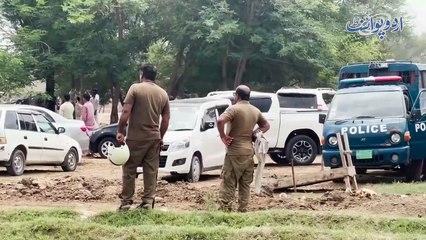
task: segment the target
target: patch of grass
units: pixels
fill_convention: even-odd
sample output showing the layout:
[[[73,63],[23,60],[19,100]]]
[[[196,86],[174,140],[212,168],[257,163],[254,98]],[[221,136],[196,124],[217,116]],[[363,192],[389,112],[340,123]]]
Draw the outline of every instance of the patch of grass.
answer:
[[[50,209],[48,210],[42,210],[44,211],[36,210],[15,210],[1,211],[0,214],[0,223],[8,222],[27,221],[34,220],[34,219],[50,217],[50,218],[63,219],[74,219],[78,217],[79,215],[77,212],[69,210],[61,209],[56,209],[54,210]]]
[[[426,192],[426,184],[425,182],[421,183],[408,183],[394,182],[396,183],[386,184],[377,184],[369,186],[368,187],[380,193],[395,194],[425,194]]]
[[[235,213],[209,212],[186,212],[182,213],[153,211],[132,211],[124,213],[109,212],[101,214],[85,220],[78,218],[76,212],[60,210],[58,211],[50,210],[48,211],[10,211],[0,212],[0,216],[7,216],[8,221],[1,221],[0,230],[2,239],[121,239],[165,239],[187,240],[222,239],[242,240],[255,239],[422,239],[426,233],[426,220],[411,218],[392,218],[351,214],[316,213],[312,212],[266,211],[241,214]]]
[[[426,234],[426,219],[410,218],[374,217],[362,215],[340,213],[336,214],[321,212],[281,211],[269,211],[255,212],[240,214],[236,213],[210,212],[199,212],[182,213],[154,211],[133,211],[125,213],[114,213],[110,212],[101,214],[93,218],[94,222],[120,227],[125,226],[152,225],[194,226],[204,227],[225,226],[230,226],[237,228],[267,226],[273,227],[295,225],[307,226],[315,228],[338,229],[346,228],[351,229],[374,231],[384,231],[395,233],[417,233]]]

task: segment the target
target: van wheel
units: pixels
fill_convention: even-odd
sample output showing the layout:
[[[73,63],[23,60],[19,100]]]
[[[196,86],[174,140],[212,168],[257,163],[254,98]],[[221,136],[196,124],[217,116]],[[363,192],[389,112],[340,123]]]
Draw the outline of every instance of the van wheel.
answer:
[[[196,155],[195,154],[192,158],[191,166],[190,171],[187,175],[187,177],[186,177],[189,182],[198,182],[200,178],[202,171],[201,162],[200,158]]]
[[[423,160],[412,160],[405,168],[404,174],[405,172],[405,178],[407,182],[420,181],[421,179],[423,168]]]
[[[24,172],[26,159],[25,155],[22,150],[16,149],[15,149],[10,159],[10,166],[7,166],[7,173],[10,175],[15,176],[19,176],[23,174]]]
[[[74,149],[70,149],[66,156],[65,155],[64,164],[60,167],[62,167],[63,171],[67,172],[71,172],[75,171],[77,167],[78,159],[76,151]]]
[[[285,154],[281,153],[270,153],[269,155],[272,160],[276,163],[280,165],[287,165],[288,163],[287,158],[286,160]]]
[[[317,155],[317,146],[313,139],[305,135],[298,135],[291,138],[286,147],[286,156],[288,160],[289,164],[293,158],[294,164],[295,165],[310,165],[315,159]]]

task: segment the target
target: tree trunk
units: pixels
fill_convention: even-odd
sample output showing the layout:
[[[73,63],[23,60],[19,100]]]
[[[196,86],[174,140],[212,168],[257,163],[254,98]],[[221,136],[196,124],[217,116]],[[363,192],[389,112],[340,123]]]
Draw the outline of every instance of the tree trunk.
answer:
[[[250,44],[251,46],[249,39],[245,39],[243,42],[243,47],[242,56],[241,56],[237,66],[237,69],[234,81],[234,86],[235,88],[239,85],[241,84],[245,70],[246,70],[247,59],[250,54]],[[253,0],[249,0],[247,3],[246,13],[245,20],[247,25],[250,26],[252,25],[254,17],[255,1]]]
[[[185,69],[184,58],[184,54],[185,46],[186,45],[182,44],[179,49],[175,58],[174,68],[169,87],[168,88],[168,92],[169,96],[171,96],[175,97],[178,95],[182,81],[182,77]]]
[[[112,94],[112,108],[110,118],[110,124],[116,123],[119,121],[118,112],[118,106],[120,91],[120,89],[118,81],[115,81],[115,83],[113,83]]]
[[[120,86],[119,81],[120,80],[116,79],[115,73],[110,73],[110,75],[113,81],[112,100],[112,106],[110,118],[110,124],[116,123],[119,121],[118,114],[118,104],[120,92]],[[123,15],[121,9],[117,0],[113,0],[112,2],[113,6],[115,9],[115,15],[118,27],[118,41],[122,41],[123,39],[123,32],[124,28]]]
[[[241,57],[238,63],[237,68],[237,69],[234,81],[234,88],[238,87],[241,84],[244,73],[246,68],[246,64],[247,60],[245,56]]]
[[[47,102],[47,108],[52,111],[56,112],[56,103],[55,90],[55,86],[54,71],[52,70],[47,74],[46,79],[46,94],[48,94],[50,98]]]
[[[222,88],[223,90],[227,90],[229,89],[228,86],[227,66],[228,62],[228,47],[225,54],[225,55],[222,61]]]

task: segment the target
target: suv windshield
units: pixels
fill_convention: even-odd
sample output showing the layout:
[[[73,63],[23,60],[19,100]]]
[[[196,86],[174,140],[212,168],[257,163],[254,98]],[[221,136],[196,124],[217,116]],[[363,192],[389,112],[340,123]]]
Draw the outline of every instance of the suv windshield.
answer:
[[[364,92],[344,94],[338,94],[334,96],[334,99],[328,114],[328,120],[339,120],[352,119],[373,118],[398,117],[403,117],[405,113],[403,93],[397,91],[391,91],[387,92]]]
[[[195,127],[196,122],[197,118],[198,107],[190,106],[175,106],[171,105],[170,108],[170,121],[168,131],[176,131],[193,130]]]
[[[279,101],[280,105],[280,108],[298,108],[313,109],[317,109],[318,107],[317,98],[315,94],[290,93],[279,93],[278,96]]]

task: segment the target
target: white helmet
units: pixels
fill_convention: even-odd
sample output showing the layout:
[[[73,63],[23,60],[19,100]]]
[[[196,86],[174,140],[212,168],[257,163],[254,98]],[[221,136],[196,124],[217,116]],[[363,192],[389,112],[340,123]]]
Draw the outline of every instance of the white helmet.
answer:
[[[108,159],[113,165],[120,166],[124,165],[127,162],[129,158],[130,154],[128,146],[124,144],[118,147],[114,146],[108,146],[108,150],[107,148],[108,154]]]

